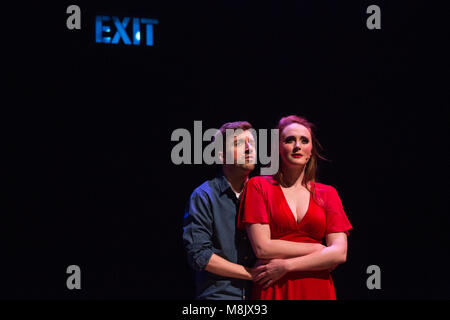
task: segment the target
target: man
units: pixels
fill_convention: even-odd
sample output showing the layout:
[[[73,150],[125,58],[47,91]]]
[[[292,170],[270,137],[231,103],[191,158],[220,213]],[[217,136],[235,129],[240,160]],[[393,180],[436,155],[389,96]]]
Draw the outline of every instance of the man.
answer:
[[[254,137],[249,129],[253,129],[249,122],[242,121],[223,124],[217,135],[221,135],[223,143],[223,150],[218,152],[218,156],[221,161],[221,173],[215,178],[204,183],[194,190],[188,203],[183,225],[183,242],[190,266],[196,271],[196,299],[210,299],[243,300],[248,297],[252,278],[252,270],[250,266],[256,261],[245,231],[235,229],[241,194],[250,172],[254,170],[256,157]],[[230,130],[235,131],[237,135],[229,135]]]

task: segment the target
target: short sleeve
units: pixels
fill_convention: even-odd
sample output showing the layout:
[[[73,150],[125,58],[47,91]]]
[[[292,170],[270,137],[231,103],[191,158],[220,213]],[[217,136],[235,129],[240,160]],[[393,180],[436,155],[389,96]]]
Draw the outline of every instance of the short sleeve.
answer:
[[[264,198],[261,184],[254,178],[252,178],[247,183],[243,193],[240,205],[238,217],[237,226],[240,229],[244,229],[247,223],[254,223],[269,224],[268,210],[267,212],[266,202]]]
[[[325,207],[326,217],[326,234],[340,232],[344,232],[349,236],[349,231],[353,229],[344,211],[342,203],[337,191],[334,187],[329,187],[329,189],[327,192],[327,202]]]

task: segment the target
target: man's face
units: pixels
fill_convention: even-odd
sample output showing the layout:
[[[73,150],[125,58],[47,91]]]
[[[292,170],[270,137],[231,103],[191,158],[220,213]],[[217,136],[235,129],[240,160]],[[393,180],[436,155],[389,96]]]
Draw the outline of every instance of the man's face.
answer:
[[[226,158],[233,155],[234,159],[233,164],[237,167],[247,170],[251,171],[254,169],[256,161],[256,156],[255,141],[251,131],[246,130],[234,136],[227,139],[225,157],[224,162],[228,164],[233,160]]]

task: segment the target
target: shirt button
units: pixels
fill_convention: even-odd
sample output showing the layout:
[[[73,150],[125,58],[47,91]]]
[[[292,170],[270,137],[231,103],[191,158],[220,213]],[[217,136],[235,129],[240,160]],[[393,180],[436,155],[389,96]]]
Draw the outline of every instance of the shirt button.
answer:
[[[247,260],[248,258],[248,256],[244,256],[244,260]]]
[[[243,240],[247,240],[247,236],[243,236]]]

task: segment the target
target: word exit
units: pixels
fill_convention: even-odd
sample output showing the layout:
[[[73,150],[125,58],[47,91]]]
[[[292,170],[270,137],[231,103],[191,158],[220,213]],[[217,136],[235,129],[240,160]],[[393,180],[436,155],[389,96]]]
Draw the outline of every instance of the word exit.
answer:
[[[118,44],[120,40],[126,45],[140,45],[143,38],[145,37],[145,44],[148,46],[154,46],[154,30],[153,26],[158,24],[158,19],[124,17],[121,21],[117,16],[96,16],[95,23],[95,38],[97,43],[103,43]],[[142,36],[141,27],[145,34],[146,35]],[[131,29],[129,26],[131,20]]]

